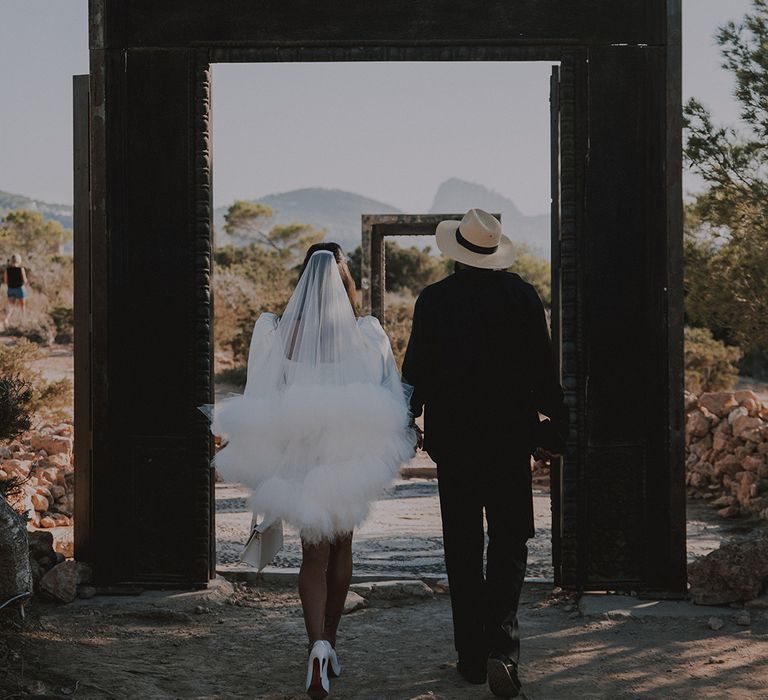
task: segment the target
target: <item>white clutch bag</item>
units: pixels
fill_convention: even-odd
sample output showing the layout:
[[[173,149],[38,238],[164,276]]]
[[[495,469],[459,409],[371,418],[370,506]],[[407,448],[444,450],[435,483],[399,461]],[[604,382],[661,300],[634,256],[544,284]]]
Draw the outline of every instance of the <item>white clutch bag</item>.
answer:
[[[241,560],[260,571],[270,564],[283,546],[283,524],[281,519],[269,521],[265,520],[256,525],[254,515],[254,521],[249,538],[242,553]]]

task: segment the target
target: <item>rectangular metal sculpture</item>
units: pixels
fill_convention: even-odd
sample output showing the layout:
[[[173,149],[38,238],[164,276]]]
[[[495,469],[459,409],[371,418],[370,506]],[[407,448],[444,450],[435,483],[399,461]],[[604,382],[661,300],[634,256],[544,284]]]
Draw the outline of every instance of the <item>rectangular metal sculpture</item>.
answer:
[[[211,194],[210,65],[215,62],[541,60],[560,64],[552,129],[557,133],[556,313],[562,373],[574,426],[559,485],[557,581],[575,589],[620,588],[679,596],[685,589],[685,515],[682,426],[682,285],[680,0],[491,0],[471,9],[455,0],[390,0],[384,3],[232,0],[224,4],[202,0],[91,0],[90,142],[91,214],[90,218],[92,470],[89,520],[78,522],[78,551],[93,561],[98,582],[111,584],[203,586],[213,571],[213,487],[209,460],[212,448],[207,422],[194,406],[212,401]],[[78,415],[76,432],[87,429]]]

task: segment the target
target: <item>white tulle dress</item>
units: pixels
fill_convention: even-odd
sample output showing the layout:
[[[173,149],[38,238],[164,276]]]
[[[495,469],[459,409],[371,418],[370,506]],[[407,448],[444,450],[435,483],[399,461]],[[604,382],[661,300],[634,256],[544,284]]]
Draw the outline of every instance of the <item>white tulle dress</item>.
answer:
[[[388,338],[377,319],[371,316],[355,319],[332,254],[314,253],[281,319],[271,313],[264,313],[255,324],[250,345],[246,386],[243,394],[231,394],[214,404],[211,431],[229,440],[212,461],[224,480],[250,486],[252,509],[268,518],[281,518],[300,530],[306,540],[332,539],[357,528],[367,516],[370,505],[395,478],[401,465],[413,456],[415,439],[410,426],[407,392],[400,381]]]

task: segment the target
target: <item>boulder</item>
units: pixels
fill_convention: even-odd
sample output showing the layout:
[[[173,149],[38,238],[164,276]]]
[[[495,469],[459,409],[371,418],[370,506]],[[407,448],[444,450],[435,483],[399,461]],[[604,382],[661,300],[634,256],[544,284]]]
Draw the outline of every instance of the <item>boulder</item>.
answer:
[[[38,492],[34,492],[31,497],[31,504],[35,511],[39,512],[43,512],[48,511],[50,505],[49,500],[45,496]]]
[[[690,449],[691,453],[696,455],[700,458],[704,458],[706,454],[713,446],[713,439],[708,435],[692,444]]]
[[[698,397],[693,392],[684,391],[684,407],[686,414],[698,408],[699,402]]]
[[[748,540],[724,544],[718,549],[690,564],[688,570],[691,597],[697,604],[716,605],[749,601],[759,596],[768,580],[768,537],[759,537]]]
[[[710,427],[710,422],[701,410],[697,409],[688,414],[686,428],[686,432],[691,436],[700,438],[704,437],[709,433]]]
[[[8,600],[18,595],[31,592],[33,583],[29,555],[28,535],[24,518],[18,515],[4,498],[0,495],[0,606]]]
[[[361,595],[352,591],[348,591],[343,610],[343,614],[348,614],[360,609],[367,607],[368,603]]]
[[[753,391],[749,390],[738,390],[733,393],[734,400],[740,405],[747,401],[754,401],[760,404],[759,398]]]
[[[1,462],[0,467],[11,476],[16,476],[22,478],[26,478],[30,471],[32,463],[28,460],[12,459],[8,459]]]
[[[728,422],[731,426],[735,420],[740,417],[744,416],[748,416],[748,412],[744,407],[739,407],[731,411],[728,415]]]
[[[691,487],[699,489],[704,488],[709,485],[709,480],[707,476],[697,471],[689,472],[688,479],[688,483]]]
[[[59,453],[48,456],[45,460],[46,466],[61,469],[66,469],[70,464],[70,458],[64,453]]]
[[[747,430],[741,435],[742,439],[755,446],[763,442],[766,438],[765,427],[764,427]]]
[[[734,437],[743,438],[744,434],[749,431],[761,428],[764,424],[760,418],[747,415],[738,415],[731,423]]]
[[[764,476],[765,472],[765,456],[751,454],[744,457],[741,462],[742,466],[745,471],[753,472],[760,477]]]
[[[727,450],[731,447],[731,441],[734,439],[729,436],[729,433],[723,432],[715,432],[714,435],[712,447],[715,452],[719,452]]]
[[[59,501],[58,499],[53,507],[55,511],[70,516],[74,513],[74,494],[70,492],[63,496]]]
[[[715,476],[721,476],[725,474],[729,474],[732,475],[742,470],[741,461],[735,454],[727,454],[714,462],[714,472]]]
[[[37,451],[44,450],[49,455],[64,453],[69,457],[72,451],[73,442],[72,437],[55,435],[41,435],[37,434],[32,436],[31,441],[32,448]]]
[[[732,392],[709,392],[701,395],[699,399],[699,405],[704,407],[716,416],[721,417],[725,416],[739,405]]]
[[[415,603],[434,596],[434,592],[427,584],[420,580],[395,580],[391,581],[371,582],[353,584],[349,589],[363,597],[367,603],[374,607],[387,607]]]
[[[77,595],[77,588],[80,583],[80,575],[77,561],[65,561],[51,568],[40,580],[40,590],[50,597],[61,602],[68,603],[73,601]]]
[[[740,475],[739,480],[735,495],[738,502],[742,507],[748,506],[751,498],[757,495],[756,488],[753,490],[752,486],[755,486],[756,478],[753,473],[744,471]]]
[[[730,424],[728,419],[723,419],[715,426],[713,431],[715,435],[722,434],[728,436],[732,436],[732,432]]]
[[[735,504],[736,500],[734,496],[728,495],[723,495],[716,499],[711,502],[712,507],[718,507],[731,506]]]

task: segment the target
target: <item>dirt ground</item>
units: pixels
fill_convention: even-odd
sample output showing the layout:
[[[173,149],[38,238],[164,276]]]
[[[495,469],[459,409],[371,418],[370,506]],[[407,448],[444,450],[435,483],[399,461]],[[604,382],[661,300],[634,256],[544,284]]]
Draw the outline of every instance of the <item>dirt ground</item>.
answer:
[[[169,609],[141,604],[110,606],[100,599],[64,606],[34,604],[23,628],[15,628],[6,617],[0,637],[0,699],[28,697],[95,699],[108,698],[256,698],[260,700],[292,700],[302,698],[306,656],[301,607],[292,589],[240,587],[229,602],[195,611],[195,607]],[[711,631],[705,619],[612,619],[583,617],[542,584],[526,584],[521,605],[521,626],[523,638],[521,675],[530,700],[653,698],[727,699],[768,698],[768,620],[742,628],[728,618],[720,631]],[[448,595],[440,595],[429,601],[400,607],[364,609],[343,617],[338,649],[344,671],[341,678],[332,682],[332,697],[344,700],[482,700],[492,697],[486,687],[466,685],[454,670]]]

